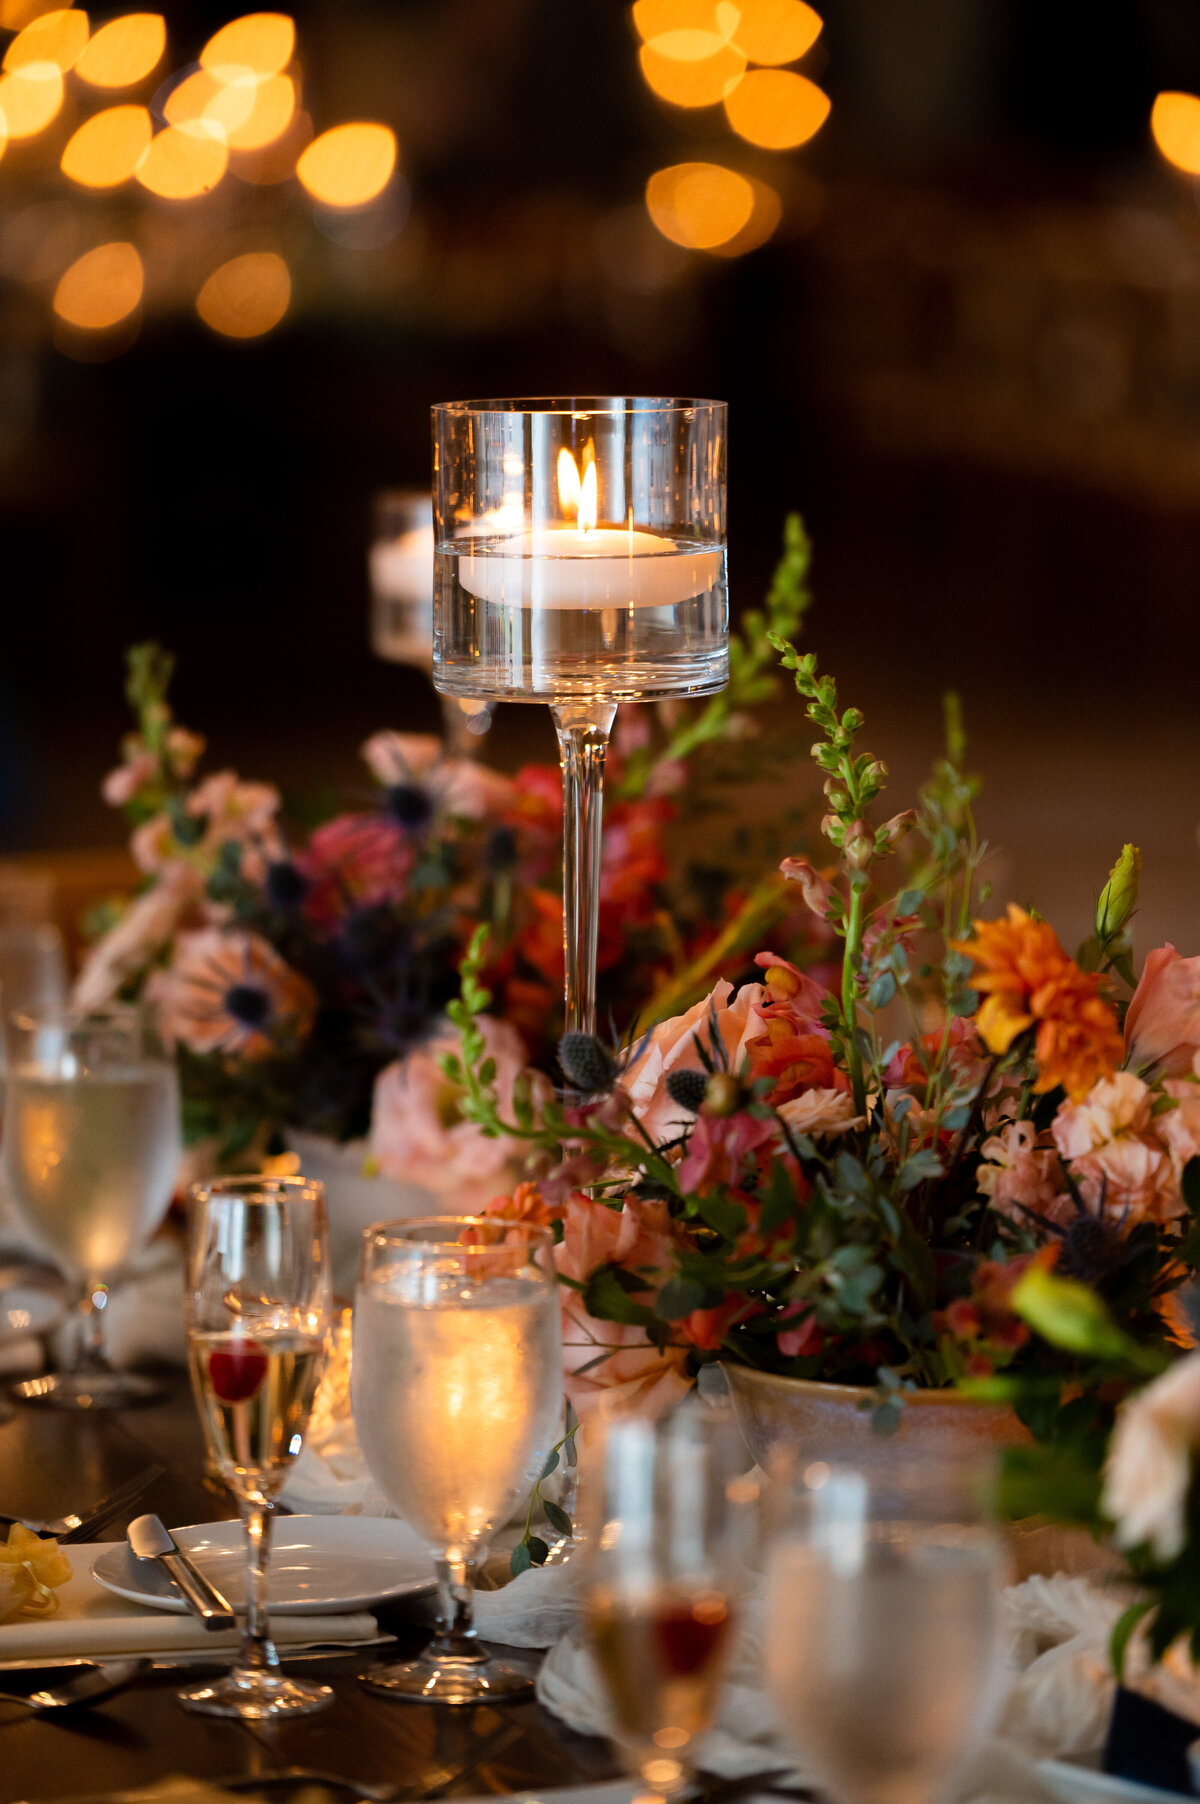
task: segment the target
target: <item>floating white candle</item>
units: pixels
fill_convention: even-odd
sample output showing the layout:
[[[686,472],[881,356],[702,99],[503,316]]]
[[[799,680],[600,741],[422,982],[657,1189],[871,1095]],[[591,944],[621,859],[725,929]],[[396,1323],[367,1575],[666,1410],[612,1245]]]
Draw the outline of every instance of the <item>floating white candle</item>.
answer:
[[[559,458],[559,489],[564,508],[576,507],[577,525],[545,527],[502,539],[486,549],[473,549],[460,559],[457,574],[463,589],[479,599],[497,606],[552,609],[668,607],[709,591],[720,578],[723,552],[699,549],[631,527],[597,527],[596,465],[588,465],[581,483],[570,453],[564,450]]]

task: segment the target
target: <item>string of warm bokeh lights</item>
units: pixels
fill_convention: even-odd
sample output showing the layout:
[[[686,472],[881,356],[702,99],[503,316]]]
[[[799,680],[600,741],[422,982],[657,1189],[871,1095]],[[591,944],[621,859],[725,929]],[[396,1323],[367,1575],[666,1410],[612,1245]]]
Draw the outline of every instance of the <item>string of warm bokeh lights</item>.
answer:
[[[727,128],[758,150],[791,151],[811,140],[830,113],[830,100],[815,82],[787,65],[797,62],[814,47],[822,29],[822,18],[803,0],[637,0],[632,9],[633,24],[642,41],[639,52],[640,71],[654,95],[672,106],[696,110],[721,106]],[[714,162],[691,161],[657,171],[648,180],[645,198],[650,219],[663,236],[686,248],[731,256],[756,248],[773,234],[783,214],[780,192],[769,183]]]
[[[166,22],[158,13],[128,13],[92,28],[86,11],[45,0],[0,0],[0,29],[15,31],[0,63],[0,153],[48,132],[64,112],[69,88],[75,101],[100,101],[155,82],[149,100],[123,99],[99,106],[68,132],[57,165],[67,182],[81,191],[109,193],[125,188],[172,203],[192,202],[215,191],[231,172],[252,185],[295,181],[317,207],[348,213],[368,208],[383,196],[398,165],[397,135],[384,123],[360,120],[335,124],[317,134],[302,107],[294,21],[284,13],[258,12],[232,20],[208,39],[195,64],[161,76],[168,45]],[[136,316],[147,290],[145,259],[135,244],[124,239],[91,245],[59,274],[51,303],[56,318],[75,333],[107,334]],[[232,339],[258,338],[279,324],[291,304],[292,278],[286,259],[273,247],[232,256],[206,273],[195,295],[195,312],[212,331]]]

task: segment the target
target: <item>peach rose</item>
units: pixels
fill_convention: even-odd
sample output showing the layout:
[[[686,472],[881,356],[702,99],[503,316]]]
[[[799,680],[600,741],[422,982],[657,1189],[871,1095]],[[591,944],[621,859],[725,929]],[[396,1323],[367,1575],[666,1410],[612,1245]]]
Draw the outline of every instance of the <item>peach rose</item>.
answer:
[[[1120,1406],[1105,1468],[1102,1509],[1114,1523],[1116,1543],[1127,1549],[1147,1544],[1161,1562],[1170,1561],[1182,1551],[1186,1539],[1185,1508],[1191,1477],[1192,1454],[1200,1442],[1200,1352],[1189,1355]]]
[[[445,1197],[463,1214],[482,1210],[506,1181],[513,1181],[524,1155],[524,1144],[503,1137],[489,1138],[458,1111],[462,1092],[441,1073],[440,1057],[460,1050],[459,1032],[446,1022],[405,1057],[387,1066],[376,1079],[369,1144],[381,1172],[388,1177],[423,1185]],[[515,1080],[527,1061],[522,1038],[510,1024],[484,1015],[477,1022],[484,1036],[486,1055],[496,1060],[496,1087],[502,1112],[510,1111]]]
[[[1156,1135],[1150,1087],[1132,1073],[1124,1070],[1096,1083],[1081,1102],[1062,1106],[1052,1126],[1053,1139],[1090,1208],[1114,1214],[1131,1213],[1135,1219],[1169,1220],[1180,1213],[1182,1206],[1171,1158]]]
[[[854,1102],[850,1092],[832,1088],[814,1088],[779,1105],[777,1111],[780,1117],[793,1131],[807,1135],[840,1134],[865,1125],[866,1117],[854,1114]]]
[[[665,1084],[672,1070],[704,1069],[696,1044],[707,1047],[714,1032],[724,1046],[731,1070],[738,1071],[750,1040],[763,1033],[763,1022],[756,1010],[766,994],[763,984],[744,984],[734,997],[732,984],[722,978],[709,995],[682,1015],[660,1023],[654,1028],[647,1043],[623,1073],[620,1083],[630,1097],[635,1114],[655,1141],[668,1140],[689,1117],[670,1097]]]
[[[1139,1069],[1154,1065],[1161,1076],[1181,1076],[1190,1071],[1193,1060],[1200,1050],[1200,957],[1183,958],[1169,942],[1149,954],[1126,1016],[1124,1031],[1129,1065]]]
[[[1155,1136],[1165,1148],[1171,1160],[1176,1181],[1181,1181],[1184,1168],[1192,1157],[1200,1155],[1200,1084],[1190,1079],[1168,1079],[1161,1087],[1175,1105],[1155,1115],[1153,1125]]]
[[[607,1406],[652,1415],[662,1413],[687,1392],[691,1383],[684,1371],[688,1349],[680,1347],[655,1348],[640,1326],[598,1319],[588,1314],[579,1291],[562,1287],[562,1324],[566,1391],[580,1417],[596,1409],[603,1398]],[[666,1203],[628,1199],[619,1211],[576,1191],[567,1200],[562,1243],[556,1250],[556,1266],[562,1276],[584,1284],[599,1265],[613,1263],[646,1276],[649,1282],[659,1281],[673,1264],[673,1243]]]

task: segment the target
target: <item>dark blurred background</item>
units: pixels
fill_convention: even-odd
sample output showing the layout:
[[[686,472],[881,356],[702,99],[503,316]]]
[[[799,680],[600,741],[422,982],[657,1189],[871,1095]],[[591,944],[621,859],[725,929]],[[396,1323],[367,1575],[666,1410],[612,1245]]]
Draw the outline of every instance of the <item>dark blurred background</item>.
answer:
[[[941,690],[958,687],[987,784],[983,827],[1005,847],[1004,889],[1052,915],[1069,941],[1125,838],[1146,851],[1142,938],[1200,947],[1200,717],[1200,219],[1189,159],[1200,169],[1200,137],[1186,104],[1153,116],[1158,95],[1200,91],[1200,3],[1174,0],[817,0],[824,28],[791,69],[829,96],[830,116],[806,142],[777,149],[746,141],[718,105],[679,107],[655,95],[635,18],[618,0],[326,0],[296,6],[295,76],[310,135],[345,119],[386,122],[399,140],[398,172],[370,205],[318,205],[293,176],[262,182],[246,158],[200,199],[164,200],[133,184],[93,193],[68,182],[58,163],[72,130],[97,107],[132,98],[154,106],[232,11],[197,1],[168,7],[166,56],[131,94],[102,95],[68,78],[63,112],[0,162],[0,851],[115,846],[124,830],[97,794],[124,727],[122,648],[154,636],[178,653],[177,712],[210,743],[210,761],[299,790],[361,783],[355,748],[377,726],[432,730],[438,706],[420,673],[378,662],[368,650],[366,556],[374,491],[427,482],[429,403],[474,394],[642,392],[717,395],[730,401],[730,565],[735,606],[761,598],[788,509],[801,509],[818,549],[809,642],[868,716],[867,741],[906,786],[937,750]],[[755,191],[753,229],[707,251],[671,241],[646,207],[650,177],[690,161],[741,173]],[[224,259],[261,250],[287,261],[291,301],[274,329],[235,339],[197,316],[196,293]],[[91,246],[116,239],[136,245],[145,271],[141,304],[109,330],[76,330],[53,311],[63,272]],[[502,765],[553,751],[545,710],[501,709],[485,754]],[[40,11],[30,0],[3,0],[10,27]]]

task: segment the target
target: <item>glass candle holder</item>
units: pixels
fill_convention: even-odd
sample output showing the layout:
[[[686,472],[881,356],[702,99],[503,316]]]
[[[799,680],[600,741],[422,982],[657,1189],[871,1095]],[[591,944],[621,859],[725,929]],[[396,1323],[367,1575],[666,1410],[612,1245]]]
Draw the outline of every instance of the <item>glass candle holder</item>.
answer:
[[[433,672],[437,689],[449,696],[549,702],[554,715],[564,779],[564,937],[567,1029],[593,1031],[603,769],[616,704],[711,693],[724,687],[728,676],[728,609],[726,567],[726,407],[719,401],[646,397],[573,397],[453,402],[433,408],[435,569]]]

